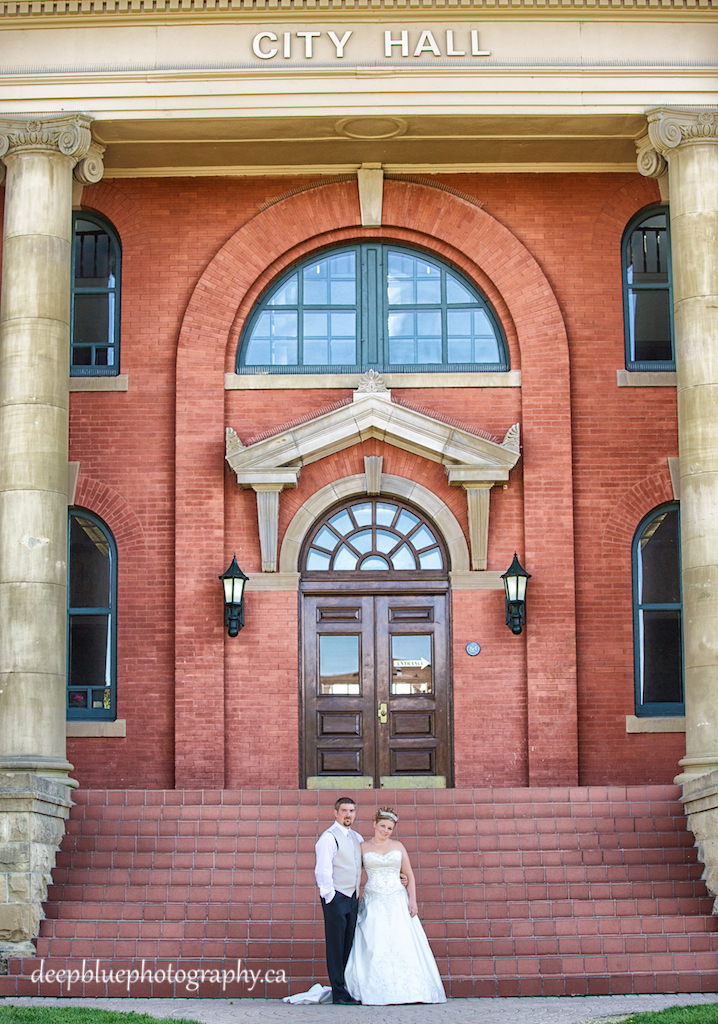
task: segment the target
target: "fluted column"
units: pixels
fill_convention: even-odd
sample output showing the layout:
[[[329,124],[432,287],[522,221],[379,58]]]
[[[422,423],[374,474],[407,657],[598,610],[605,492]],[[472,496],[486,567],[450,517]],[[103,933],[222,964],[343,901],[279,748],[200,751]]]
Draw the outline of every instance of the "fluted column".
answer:
[[[681,536],[686,724],[686,756],[680,763],[684,771],[675,781],[684,782],[718,768],[718,110],[686,111],[662,108],[648,112],[650,146],[639,147],[639,171],[657,178],[668,168],[669,181],[680,466]]]
[[[99,180],[102,170],[100,152],[92,145],[89,116],[74,114],[28,120],[0,119],[0,157],[7,168],[0,324],[0,769],[66,777],[71,768],[65,753],[66,685],[68,409],[70,287],[72,228],[72,169],[83,183]]]

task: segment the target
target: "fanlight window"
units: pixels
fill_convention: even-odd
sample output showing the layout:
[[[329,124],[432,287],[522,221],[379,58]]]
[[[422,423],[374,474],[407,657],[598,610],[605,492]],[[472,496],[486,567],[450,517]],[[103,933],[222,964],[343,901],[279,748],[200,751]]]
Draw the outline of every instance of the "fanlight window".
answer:
[[[342,571],[445,570],[445,556],[435,532],[416,512],[399,502],[375,499],[355,501],[333,513],[322,522],[311,539],[306,556],[305,567],[308,571]]]
[[[423,253],[386,244],[364,243],[315,256],[289,271],[274,284],[250,317],[239,348],[237,373],[316,371],[348,372],[371,368],[394,372],[424,370],[501,370],[509,368],[505,343],[496,315],[480,292],[455,269]]]

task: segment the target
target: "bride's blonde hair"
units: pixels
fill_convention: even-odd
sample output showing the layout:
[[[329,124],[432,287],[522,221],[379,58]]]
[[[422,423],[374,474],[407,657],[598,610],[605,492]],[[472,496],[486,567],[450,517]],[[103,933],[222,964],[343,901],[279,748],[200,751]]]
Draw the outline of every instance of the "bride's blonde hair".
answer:
[[[379,807],[374,816],[374,823],[378,823],[382,819],[387,819],[393,821],[395,824],[398,820],[398,816],[394,808],[390,807]]]

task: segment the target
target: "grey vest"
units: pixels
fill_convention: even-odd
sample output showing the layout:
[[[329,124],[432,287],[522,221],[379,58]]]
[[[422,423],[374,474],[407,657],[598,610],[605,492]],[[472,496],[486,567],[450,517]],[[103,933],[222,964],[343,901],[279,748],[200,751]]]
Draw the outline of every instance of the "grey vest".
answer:
[[[350,897],[359,890],[361,875],[361,848],[359,842],[351,833],[347,836],[338,826],[334,825],[327,830],[337,843],[337,851],[333,861],[333,879],[334,889]]]

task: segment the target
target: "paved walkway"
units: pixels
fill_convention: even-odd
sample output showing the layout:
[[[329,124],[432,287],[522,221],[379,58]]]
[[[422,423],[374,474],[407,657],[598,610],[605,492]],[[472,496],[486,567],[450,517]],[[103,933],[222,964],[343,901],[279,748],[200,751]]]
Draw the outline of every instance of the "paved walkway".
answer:
[[[147,1013],[157,1018],[187,1019],[208,1024],[340,1024],[347,1022],[359,1024],[583,1024],[619,1021],[629,1014],[681,1005],[718,1003],[718,994],[688,994],[684,995],[633,996],[457,999],[435,1007],[422,1005],[378,1007],[291,1006],[275,1000],[139,999],[8,997],[0,1000],[0,1022],[3,1005],[23,1005],[72,1006]]]

